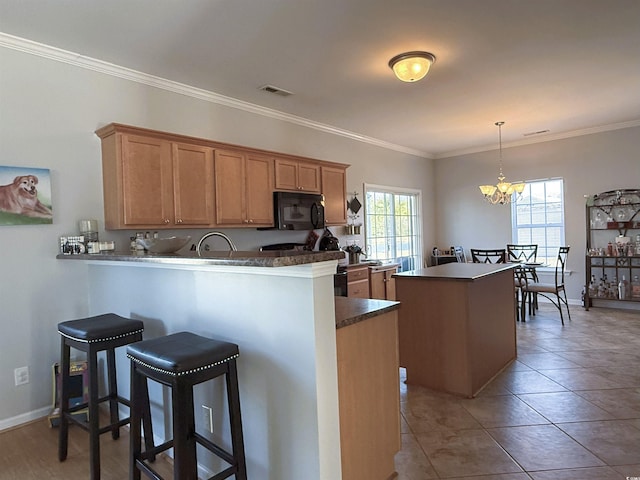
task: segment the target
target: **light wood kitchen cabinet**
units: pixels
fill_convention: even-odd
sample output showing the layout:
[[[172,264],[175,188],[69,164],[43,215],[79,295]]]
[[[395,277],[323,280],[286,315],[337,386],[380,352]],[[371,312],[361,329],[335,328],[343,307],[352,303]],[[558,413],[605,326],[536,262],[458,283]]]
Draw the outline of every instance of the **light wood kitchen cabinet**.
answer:
[[[105,229],[190,227],[211,225],[213,220],[213,165],[212,152],[210,148],[174,143],[164,139],[114,131],[102,139],[104,197],[105,205]]]
[[[351,264],[346,267],[347,277],[347,296],[355,298],[369,298],[369,280],[368,267],[366,264],[362,265],[358,264]]]
[[[274,225],[273,204],[273,158],[240,151],[216,150],[214,171],[215,177],[215,191],[216,225],[230,227],[239,226],[268,227]]]
[[[172,143],[172,150],[174,210],[175,214],[174,219],[176,224],[180,226],[208,226],[213,224],[214,197],[213,192],[213,149],[206,147],[177,143]]]
[[[394,458],[401,447],[398,342],[398,311],[391,311],[336,330],[336,347],[337,351],[342,475],[343,480],[384,480],[396,477]]]
[[[111,123],[95,131],[102,141],[102,152],[105,229],[152,229],[220,227],[272,227],[274,223],[273,208],[273,192],[278,190],[301,191],[311,193],[324,193],[328,208],[325,213],[329,225],[346,224],[345,175],[348,165],[273,152],[121,124]]]
[[[347,223],[346,208],[346,168],[338,168],[321,166],[322,192],[325,198],[325,223],[328,225],[344,225]]]
[[[395,278],[392,277],[397,271],[399,265],[388,265],[384,266],[369,267],[369,284],[370,292],[369,297],[373,299],[396,300]]]
[[[287,190],[302,191],[310,193],[321,193],[321,180],[320,165],[316,164],[285,159],[275,158],[275,190]]]

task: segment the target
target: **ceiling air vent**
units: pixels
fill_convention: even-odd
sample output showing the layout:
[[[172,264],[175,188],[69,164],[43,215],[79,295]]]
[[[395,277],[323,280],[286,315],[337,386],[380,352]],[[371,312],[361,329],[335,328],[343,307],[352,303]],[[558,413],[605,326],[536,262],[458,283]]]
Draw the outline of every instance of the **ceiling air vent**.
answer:
[[[545,129],[547,130],[534,131],[534,132],[525,133],[522,135],[526,137],[531,136],[538,135],[546,133],[547,133],[551,130]]]
[[[293,93],[289,91],[270,85],[265,85],[259,88],[259,89],[272,94],[279,95],[284,97],[288,96],[293,95]]]

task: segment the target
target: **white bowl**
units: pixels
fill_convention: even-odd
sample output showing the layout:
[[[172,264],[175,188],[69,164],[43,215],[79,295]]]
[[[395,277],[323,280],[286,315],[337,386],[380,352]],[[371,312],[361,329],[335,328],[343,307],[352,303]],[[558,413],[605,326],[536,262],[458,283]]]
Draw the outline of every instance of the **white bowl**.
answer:
[[[152,253],[173,253],[183,248],[191,240],[191,236],[178,237],[174,236],[173,237],[161,238],[155,238],[137,239],[136,241],[144,247],[144,249]]]

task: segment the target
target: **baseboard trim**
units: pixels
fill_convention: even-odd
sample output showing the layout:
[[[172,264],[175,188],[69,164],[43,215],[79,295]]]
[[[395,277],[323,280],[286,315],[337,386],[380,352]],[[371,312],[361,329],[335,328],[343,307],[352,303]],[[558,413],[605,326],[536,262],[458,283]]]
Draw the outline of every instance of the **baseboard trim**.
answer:
[[[41,419],[44,421],[50,412],[52,406],[47,406],[33,411],[24,413],[17,416],[2,420],[0,420],[0,432],[18,427],[31,422]]]

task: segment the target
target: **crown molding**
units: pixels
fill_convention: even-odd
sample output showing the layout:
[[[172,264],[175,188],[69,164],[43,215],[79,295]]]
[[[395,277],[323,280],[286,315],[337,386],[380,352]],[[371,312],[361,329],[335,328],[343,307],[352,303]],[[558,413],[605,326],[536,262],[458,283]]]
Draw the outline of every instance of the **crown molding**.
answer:
[[[116,77],[205,101],[309,128],[326,133],[343,137],[382,148],[427,159],[440,159],[495,150],[495,145],[456,150],[435,154],[370,137],[329,125],[254,104],[138,71],[30,40],[0,32],[0,46]],[[640,126],[640,119],[631,121],[594,127],[561,133],[542,135],[502,144],[504,148],[528,145],[615,130]]]
[[[286,122],[383,148],[428,159],[435,158],[430,154],[423,151],[395,144],[304,118],[254,104],[216,93],[134,70],[72,52],[0,32],[0,46],[49,59],[161,89],[186,96]]]
[[[631,121],[612,124],[553,134],[547,134],[521,140],[504,143],[502,144],[503,148],[522,146],[576,137],[615,130],[636,127],[640,126],[640,119]],[[435,159],[440,159],[495,150],[498,148],[495,144],[491,146],[476,147],[451,151],[432,156]]]

